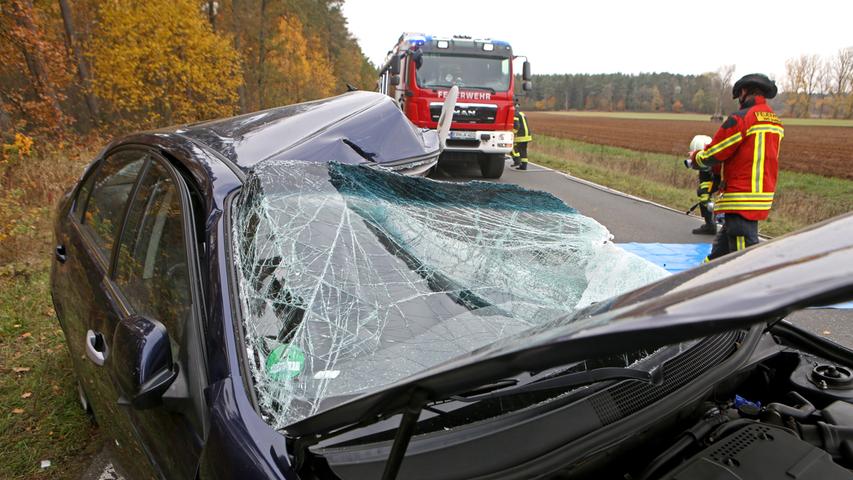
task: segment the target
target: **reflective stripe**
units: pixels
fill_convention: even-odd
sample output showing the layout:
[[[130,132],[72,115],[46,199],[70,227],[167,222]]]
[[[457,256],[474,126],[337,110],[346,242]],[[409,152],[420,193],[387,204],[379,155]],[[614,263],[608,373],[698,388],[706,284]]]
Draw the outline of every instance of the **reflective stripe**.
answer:
[[[742,250],[745,248],[745,237],[743,236],[737,236],[736,239],[736,249],[737,251]]]
[[[515,142],[518,143],[528,142],[532,141],[532,137],[529,132],[526,120],[526,116],[523,112],[519,112],[519,120],[520,118],[522,128],[518,130],[524,133],[524,135],[515,137]]]
[[[772,205],[768,203],[762,205],[760,204],[733,204],[735,203],[720,204],[718,201],[715,205],[715,212],[732,211],[761,211],[770,210]]]
[[[709,149],[698,152],[695,157],[700,167],[706,166],[702,162],[702,161],[741,141],[743,137],[741,133],[737,132]]]
[[[751,183],[753,192],[763,192],[763,181],[765,152],[765,141],[766,133],[762,132],[756,135],[754,149]]]
[[[727,199],[772,199],[776,192],[725,192],[720,196]]]
[[[780,126],[768,124],[758,124],[754,125],[747,130],[747,135],[753,135],[761,133],[774,133],[779,135],[781,140],[784,136],[784,129]]]

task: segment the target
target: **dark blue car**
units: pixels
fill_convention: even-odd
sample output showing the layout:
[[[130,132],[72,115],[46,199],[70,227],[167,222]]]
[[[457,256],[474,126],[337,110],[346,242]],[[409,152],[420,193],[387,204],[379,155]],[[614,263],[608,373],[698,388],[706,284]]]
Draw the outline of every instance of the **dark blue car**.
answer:
[[[805,478],[850,478],[853,464],[853,354],[847,349],[798,329],[784,319],[795,308],[853,299],[853,216],[849,215],[674,276],[613,246],[606,229],[547,194],[489,182],[448,183],[419,178],[434,166],[441,147],[436,133],[415,128],[386,96],[356,91],[336,98],[204,123],[133,135],[114,142],[95,160],[59,206],[51,290],[84,400],[115,447],[117,467],[130,478],[534,478],[777,478],[795,470]]]

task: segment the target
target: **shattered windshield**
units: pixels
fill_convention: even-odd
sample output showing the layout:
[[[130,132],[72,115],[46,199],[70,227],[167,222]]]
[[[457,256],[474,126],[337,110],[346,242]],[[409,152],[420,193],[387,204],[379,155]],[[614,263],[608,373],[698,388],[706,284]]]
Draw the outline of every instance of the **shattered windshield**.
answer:
[[[662,269],[613,245],[607,230],[593,219],[583,216],[552,195],[511,185],[481,182],[453,183],[407,177],[373,167],[267,160],[251,173],[235,206],[233,232],[245,341],[258,401],[267,422],[278,429],[348,399],[392,383],[490,343],[561,318],[580,308],[667,276]]]
[[[510,59],[498,57],[463,56],[434,53],[424,53],[421,66],[417,70],[417,85],[422,88],[435,87],[450,87],[456,84],[462,88],[479,88],[499,92],[509,90],[510,80]]]

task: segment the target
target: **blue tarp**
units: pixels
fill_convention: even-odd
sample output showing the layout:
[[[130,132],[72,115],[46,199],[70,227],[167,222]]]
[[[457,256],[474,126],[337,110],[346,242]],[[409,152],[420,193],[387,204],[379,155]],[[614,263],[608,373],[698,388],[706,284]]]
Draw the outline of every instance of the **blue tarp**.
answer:
[[[635,254],[665,269],[673,274],[692,268],[702,263],[704,259],[711,251],[711,243],[683,244],[651,243],[632,243],[617,244],[625,250]],[[853,301],[820,308],[853,309]]]
[[[700,264],[711,251],[711,244],[707,243],[687,244],[645,243],[632,243],[617,244],[627,251],[635,254],[665,269],[673,274],[692,268]]]

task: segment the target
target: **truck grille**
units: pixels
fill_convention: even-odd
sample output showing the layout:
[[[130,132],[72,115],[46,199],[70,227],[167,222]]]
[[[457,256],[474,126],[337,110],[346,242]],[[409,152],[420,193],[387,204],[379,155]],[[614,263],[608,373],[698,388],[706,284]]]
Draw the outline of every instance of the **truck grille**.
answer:
[[[454,111],[453,122],[467,124],[488,124],[495,123],[497,111],[497,105],[479,104],[457,104]],[[430,111],[432,120],[437,122],[439,118],[443,104],[435,102],[430,104]]]

